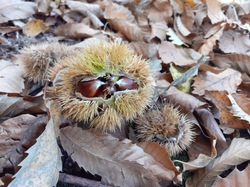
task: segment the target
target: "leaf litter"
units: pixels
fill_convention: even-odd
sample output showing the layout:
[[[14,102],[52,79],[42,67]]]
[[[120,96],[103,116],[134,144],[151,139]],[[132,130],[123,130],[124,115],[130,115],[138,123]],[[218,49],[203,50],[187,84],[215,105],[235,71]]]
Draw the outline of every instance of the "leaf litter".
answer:
[[[182,1],[162,0],[148,1],[144,0],[138,1],[101,1],[97,0],[84,2],[69,0],[65,1],[49,0],[25,1],[16,1],[2,0],[0,7],[0,30],[1,34],[0,39],[0,136],[1,148],[0,185],[23,186],[23,182],[31,182],[37,186],[56,186],[59,178],[59,171],[65,171],[65,165],[61,163],[61,151],[68,154],[67,160],[71,160],[78,165],[77,169],[73,167],[72,172],[85,170],[93,175],[99,174],[102,183],[118,186],[168,186],[172,183],[179,183],[183,186],[221,186],[227,184],[237,186],[242,181],[248,184],[249,166],[240,171],[235,166],[250,160],[248,154],[249,144],[249,83],[250,79],[249,60],[249,51],[250,47],[249,38],[250,27],[249,23],[250,3],[246,1],[226,1],[220,0]],[[175,158],[169,157],[167,151],[157,143],[147,142],[137,142],[133,139],[129,140],[128,132],[123,128],[124,132],[103,132],[85,127],[70,127],[75,126],[74,122],[68,121],[62,117],[59,108],[51,101],[47,101],[47,108],[44,102],[44,98],[50,95],[43,95],[50,85],[40,86],[26,80],[23,70],[16,62],[23,47],[44,42],[62,42],[70,46],[75,43],[75,50],[83,48],[80,43],[88,38],[110,41],[117,37],[128,43],[144,59],[150,59],[155,87],[154,103],[148,107],[151,111],[158,104],[173,103],[196,124],[195,128],[196,138],[189,148],[182,151],[187,153],[189,160],[182,160],[181,156]],[[122,124],[136,133],[132,122]],[[186,171],[193,172],[192,176],[185,178]],[[79,176],[84,180],[88,181],[86,173]],[[221,174],[230,170],[229,174],[224,179]],[[57,59],[56,53],[51,52],[51,59]],[[207,60],[200,60],[202,56]],[[160,134],[154,136],[160,138]],[[186,84],[185,88],[180,86]],[[179,163],[181,167],[175,165]]]

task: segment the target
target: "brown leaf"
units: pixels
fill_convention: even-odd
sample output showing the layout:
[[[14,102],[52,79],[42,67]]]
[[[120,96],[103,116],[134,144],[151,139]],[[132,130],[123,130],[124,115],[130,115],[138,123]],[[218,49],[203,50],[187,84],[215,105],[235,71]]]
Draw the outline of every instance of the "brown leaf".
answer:
[[[192,49],[189,49],[177,48],[173,43],[165,41],[163,42],[162,42],[159,48],[159,54],[164,63],[168,64],[172,62],[176,64],[176,65],[183,66],[194,64],[201,58],[201,54],[198,53]]]
[[[225,127],[233,128],[238,129],[249,128],[249,126],[250,126],[248,122],[241,120],[238,118],[233,116],[230,110],[231,103],[227,96],[227,93],[225,92],[210,91],[208,92],[206,91],[205,97],[208,101],[209,100],[219,109],[220,113],[220,126]]]
[[[219,46],[222,51],[226,53],[239,53],[246,54],[248,51],[250,47],[250,40],[248,36],[240,32],[235,32],[235,30],[231,29],[230,29],[226,31],[225,30],[222,36],[220,37],[219,42]]]
[[[225,138],[219,127],[219,125],[214,118],[214,117],[211,112],[207,109],[203,108],[199,108],[195,110],[200,118],[202,123],[206,128],[206,129],[210,131],[211,134],[215,137],[216,137],[217,142],[216,144],[217,152],[221,151],[220,152],[220,153],[227,147],[227,143]]]
[[[157,56],[159,47],[159,44],[152,43],[148,44],[150,43],[138,42],[131,42],[130,45],[139,55],[143,55],[141,56],[146,59],[151,58]]]
[[[23,76],[22,78],[23,73],[19,66],[16,64],[4,60],[0,60],[0,92],[17,93],[21,93],[23,88],[24,88],[24,81]]]
[[[1,93],[0,91],[0,117],[9,116],[14,116],[21,113],[32,113],[30,114],[42,113],[46,112],[45,106],[44,105],[43,96],[38,96],[32,97],[34,96],[28,96],[22,97],[21,95],[17,94],[9,94]]]
[[[99,18],[103,18],[103,12],[99,4],[93,4],[81,2],[75,1],[66,1],[66,3],[69,7],[71,10],[79,12],[85,17],[88,16],[95,29],[102,27],[104,25],[100,20]]]
[[[93,174],[97,174],[101,176],[111,184],[122,186],[159,186],[154,175],[166,180],[172,180],[175,175],[173,171],[167,169],[162,165],[156,162],[151,156],[147,154],[140,148],[126,139],[121,141],[109,135],[93,130],[82,130],[78,128],[68,127],[62,129],[60,139],[64,148],[81,167]]]
[[[234,116],[246,121],[250,124],[250,117],[249,113],[250,115],[249,109],[250,99],[248,99],[245,97],[241,95],[236,95],[238,96],[237,99],[238,97],[238,102],[236,102],[233,96],[235,96],[229,94],[228,97],[229,98],[231,103],[232,103],[231,110],[231,111],[233,115]],[[247,107],[244,107],[245,111],[244,111],[240,105],[241,104],[242,104],[246,106],[247,104]],[[246,111],[248,112],[245,112]]]
[[[237,165],[241,163],[250,159],[250,140],[247,140],[243,138],[234,138],[231,144],[227,150],[219,157],[210,162],[208,166],[204,168],[196,170],[194,173],[186,182],[186,186],[188,187],[201,186],[212,186],[213,183],[217,176],[218,175],[222,173],[224,171],[228,169],[233,165]]]
[[[0,23],[6,22],[10,20],[23,19],[32,16],[35,12],[36,3],[31,2],[27,2],[20,0],[1,0],[0,11],[1,12],[0,17]]]
[[[200,101],[200,100],[189,94],[182,92],[173,86],[169,88],[165,94],[164,92],[162,96],[173,103],[177,103],[183,107],[181,107],[185,112],[189,112],[189,111],[193,112],[194,109],[205,105],[206,103]],[[170,85],[170,83],[166,81],[164,75],[167,75],[165,74],[158,74],[156,78],[156,86],[166,88]],[[161,92],[161,90],[158,91]]]
[[[54,34],[60,36],[64,36],[72,38],[85,38],[93,36],[101,32],[99,30],[95,30],[89,27],[89,26],[82,23],[65,23],[67,24],[60,25],[54,30]]]
[[[246,74],[250,75],[250,55],[246,54],[233,53],[231,54],[216,54],[213,60],[211,61],[222,61],[228,64],[233,68],[234,68],[243,73],[248,73]],[[243,52],[241,49],[241,53]]]
[[[218,74],[214,74],[214,73],[208,71],[204,72],[200,72],[196,78],[194,78],[194,82],[195,81],[193,85],[194,89],[193,92],[194,94],[203,95],[205,94],[205,91],[226,91],[229,93],[235,93],[238,85],[241,83],[241,73],[232,69],[229,69],[229,68]]]
[[[215,45],[217,40],[218,40],[222,37],[223,31],[225,27],[225,24],[224,26],[220,26],[219,29],[217,25],[216,25],[210,29],[213,30],[209,32],[214,32],[215,29],[218,31],[209,38],[205,40],[204,44],[200,47],[199,52],[200,53],[204,55],[208,55],[213,49]]]
[[[141,30],[137,25],[135,19],[130,10],[129,10],[125,7],[117,4],[110,1],[106,8],[105,7],[104,18],[108,20],[109,24],[113,27],[118,31],[120,32],[127,38],[131,41],[143,41],[143,35]]]
[[[217,175],[217,176],[214,183],[213,183],[212,187],[220,187],[237,186],[245,186],[245,185],[250,183],[249,177],[250,175],[250,167],[248,163],[248,166],[243,170],[242,171],[237,169],[237,167],[235,167],[233,171],[226,177],[223,177],[223,178]]]
[[[13,164],[10,159],[11,155],[13,158],[13,154],[18,144],[23,137],[25,132],[26,132],[29,127],[28,124],[36,118],[33,115],[25,114],[14,118],[12,118],[3,122],[0,126],[0,150],[1,148],[0,155],[0,172],[1,174],[4,168],[9,168],[13,167],[12,164]]]
[[[202,168],[208,165],[210,161],[216,157],[217,155],[217,151],[215,147],[216,143],[216,139],[205,127],[204,129],[207,135],[205,136],[197,127],[196,131],[198,135],[196,136],[195,140],[189,148],[188,151],[189,160],[191,160],[187,162],[177,161],[180,162],[183,164],[183,170],[195,170],[198,168]]]
[[[155,160],[156,161],[161,164],[166,168],[170,170],[174,171],[176,176],[181,173],[176,169],[176,168],[174,164],[170,158],[168,153],[164,147],[155,142],[141,142],[137,144],[137,145],[142,148],[144,152],[151,155]]]
[[[20,163],[21,169],[14,175],[15,179],[9,184],[9,187],[19,187],[28,186],[26,187],[38,186],[49,187],[54,186],[57,184],[59,176],[59,171],[62,171],[61,152],[57,143],[58,130],[59,124],[58,125],[59,120],[58,117],[61,113],[59,115],[53,102],[48,102],[47,105],[50,111],[51,118],[48,123],[43,133],[37,138],[37,142],[31,147],[27,150],[28,156]]]
[[[203,3],[206,4],[207,8],[207,13],[210,20],[212,24],[214,24],[222,21],[226,19],[226,17],[223,13],[221,9],[220,3],[216,0],[202,0]]]
[[[0,28],[0,32],[2,35],[6,35],[4,34],[8,33],[20,30],[20,28],[15,26],[5,26],[7,27],[1,26]]]
[[[41,33],[42,32],[49,30],[49,26],[48,24],[43,22],[43,20],[36,19],[38,20],[33,20],[27,23],[23,28],[23,32],[25,35],[34,37]]]

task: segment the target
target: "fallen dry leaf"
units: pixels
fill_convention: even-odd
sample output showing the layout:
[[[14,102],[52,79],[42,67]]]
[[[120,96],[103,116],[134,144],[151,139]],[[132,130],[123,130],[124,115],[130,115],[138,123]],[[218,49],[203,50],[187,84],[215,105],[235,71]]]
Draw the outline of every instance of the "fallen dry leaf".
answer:
[[[40,113],[45,113],[46,111],[44,104],[43,97],[44,96],[24,96],[24,97],[19,94],[14,94],[8,93],[10,94],[2,93],[0,91],[0,117],[9,116],[14,116],[23,113],[29,113],[33,114]]]
[[[177,65],[182,66],[196,64],[199,59],[201,58],[201,54],[191,49],[189,49],[177,48],[174,44],[170,42],[165,41],[163,42],[162,42],[159,48],[159,55],[163,61],[164,63],[168,64],[172,62]]]
[[[35,117],[29,114],[24,114],[7,120],[0,124],[0,150],[1,148],[0,155],[0,172],[2,173],[4,168],[12,168],[13,164],[10,158],[14,153],[18,144],[23,137],[25,133],[29,127],[28,124],[35,119]]]
[[[238,117],[242,120],[244,120],[248,122],[249,124],[250,122],[250,118],[249,114],[248,114],[243,110],[242,109],[235,100],[233,96],[232,95],[228,95],[228,97],[229,99],[232,104],[231,109],[232,114],[233,112],[233,116]],[[248,104],[249,107],[250,100],[249,99],[245,99],[245,103],[243,104]],[[248,112],[248,109],[247,110]]]
[[[222,51],[226,53],[240,53],[245,54],[248,52],[250,45],[250,41],[249,37],[244,34],[243,34],[240,32],[235,32],[235,30],[231,29],[230,29],[226,31],[225,30],[222,36],[220,37],[219,42],[219,46]]]
[[[243,73],[248,73],[246,74],[250,75],[250,55],[246,54],[243,54],[233,53],[231,54],[216,54],[214,59],[211,60],[214,61],[221,61],[225,62],[225,63],[230,65],[230,67],[234,68],[239,71]]]
[[[8,61],[2,60],[0,60],[0,92],[15,93],[21,93],[24,88],[24,81],[23,76],[22,78],[23,73],[21,69],[18,65]]]
[[[208,186],[212,186],[213,183],[217,176],[218,175],[222,173],[224,171],[230,168],[231,166],[240,164],[241,163],[250,159],[250,140],[247,140],[243,138],[234,138],[231,143],[231,144],[227,150],[219,157],[211,161],[207,167],[198,170],[194,172],[194,173],[186,182],[186,186],[189,187]]]
[[[95,35],[101,32],[99,30],[95,30],[91,28],[87,25],[82,23],[67,23],[65,24],[60,25],[54,30],[54,34],[60,36],[64,36],[72,38],[87,38]]]
[[[173,86],[168,89],[167,92],[165,92],[166,88],[170,86],[170,83],[165,80],[165,75],[167,74],[158,74],[156,77],[156,87],[159,87],[163,89],[159,89],[158,92],[162,97],[166,98],[167,101],[172,101],[170,102],[175,103],[181,106],[182,109],[187,113],[190,111],[194,111],[194,109],[205,105],[206,103],[201,101],[193,96],[189,94],[182,92]]]
[[[209,38],[205,40],[204,44],[200,47],[199,52],[200,53],[204,55],[208,55],[213,50],[214,46],[215,45],[217,40],[218,40],[222,37],[223,31],[225,27],[225,25],[218,28],[217,24],[216,26],[215,24],[215,28],[218,29],[216,33],[214,34]],[[210,29],[213,30],[214,33],[214,28],[212,28]]]
[[[200,72],[196,78],[194,78],[194,82],[193,86],[194,88],[193,92],[194,94],[203,95],[205,94],[205,91],[226,91],[231,94],[231,93],[235,93],[238,85],[241,83],[241,73],[232,69],[229,68],[218,74],[214,74],[214,73],[208,71],[204,72]]]
[[[48,24],[43,22],[43,20],[36,19],[38,20],[33,20],[29,22],[22,28],[23,32],[25,35],[34,37],[41,33],[42,32],[49,30],[49,26]]]
[[[21,169],[14,175],[15,179],[9,184],[9,187],[38,186],[49,187],[54,186],[58,183],[59,173],[62,169],[61,156],[61,152],[57,144],[57,138],[58,134],[57,130],[59,126],[58,112],[53,105],[53,103],[48,103],[47,105],[50,109],[51,118],[46,127],[44,131],[38,138],[36,143],[31,147],[27,150],[28,156],[20,163]]]
[[[226,177],[223,177],[217,176],[214,183],[213,183],[212,187],[219,187],[238,186],[245,186],[245,185],[250,183],[249,179],[250,173],[250,168],[249,163],[248,165],[245,169],[241,171],[242,170],[237,169],[237,167],[235,167],[233,171]]]
[[[206,91],[205,98],[209,100],[219,109],[220,115],[220,126],[225,127],[227,127],[237,129],[249,128],[250,124],[246,121],[240,120],[240,119],[232,115],[232,114],[230,111],[231,103],[227,96],[227,94],[224,90],[224,92],[212,91]]]
[[[74,161],[75,160],[82,167],[93,174],[101,175],[108,183],[121,186],[159,186],[156,176],[166,180],[171,180],[175,177],[174,171],[169,170],[162,165],[156,162],[151,156],[147,154],[140,148],[134,144],[132,144],[130,140],[125,139],[121,141],[109,135],[100,133],[100,132],[93,130],[82,130],[78,128],[66,127],[61,130],[60,138],[64,149],[68,151]]]
[[[202,1],[207,7],[207,14],[210,19],[210,20],[212,23],[213,24],[220,22],[226,19],[226,17],[223,13],[221,9],[220,3],[216,0],[202,0]]]
[[[35,11],[36,3],[31,2],[27,2],[20,0],[1,0],[0,11],[1,12],[0,17],[0,23],[6,22],[10,20],[22,19],[30,17],[31,15],[35,13]]]
[[[151,155],[155,160],[156,161],[164,166],[164,167],[169,169],[170,170],[174,171],[176,176],[181,173],[176,169],[173,162],[170,158],[168,154],[168,153],[164,147],[155,142],[141,142],[137,144],[137,145],[142,148],[144,152]]]

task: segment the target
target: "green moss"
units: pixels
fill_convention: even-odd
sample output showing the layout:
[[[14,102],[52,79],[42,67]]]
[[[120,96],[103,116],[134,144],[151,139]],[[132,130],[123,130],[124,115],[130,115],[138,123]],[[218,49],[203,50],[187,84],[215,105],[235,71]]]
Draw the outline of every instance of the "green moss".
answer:
[[[183,173],[183,164],[179,162],[174,162],[175,166],[177,166],[181,169],[178,170],[182,173],[182,184],[176,186],[185,187],[185,184],[186,180],[193,174],[189,171],[184,171]],[[189,159],[188,155],[186,151],[184,151],[179,154],[175,156],[172,156],[171,159],[174,160],[179,160],[184,162],[188,162],[189,160]]]

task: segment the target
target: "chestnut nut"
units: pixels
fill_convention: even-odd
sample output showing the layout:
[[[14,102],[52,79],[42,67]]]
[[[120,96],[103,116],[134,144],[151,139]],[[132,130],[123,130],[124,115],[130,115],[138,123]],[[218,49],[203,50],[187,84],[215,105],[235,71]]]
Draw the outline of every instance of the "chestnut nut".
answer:
[[[105,99],[107,99],[111,97],[115,92],[127,90],[134,90],[138,89],[139,86],[136,81],[132,79],[125,76],[115,76],[109,75],[105,77],[100,77],[100,78],[87,81],[79,81],[76,87],[76,91],[80,93],[84,96],[89,98],[96,97],[101,97]]]

